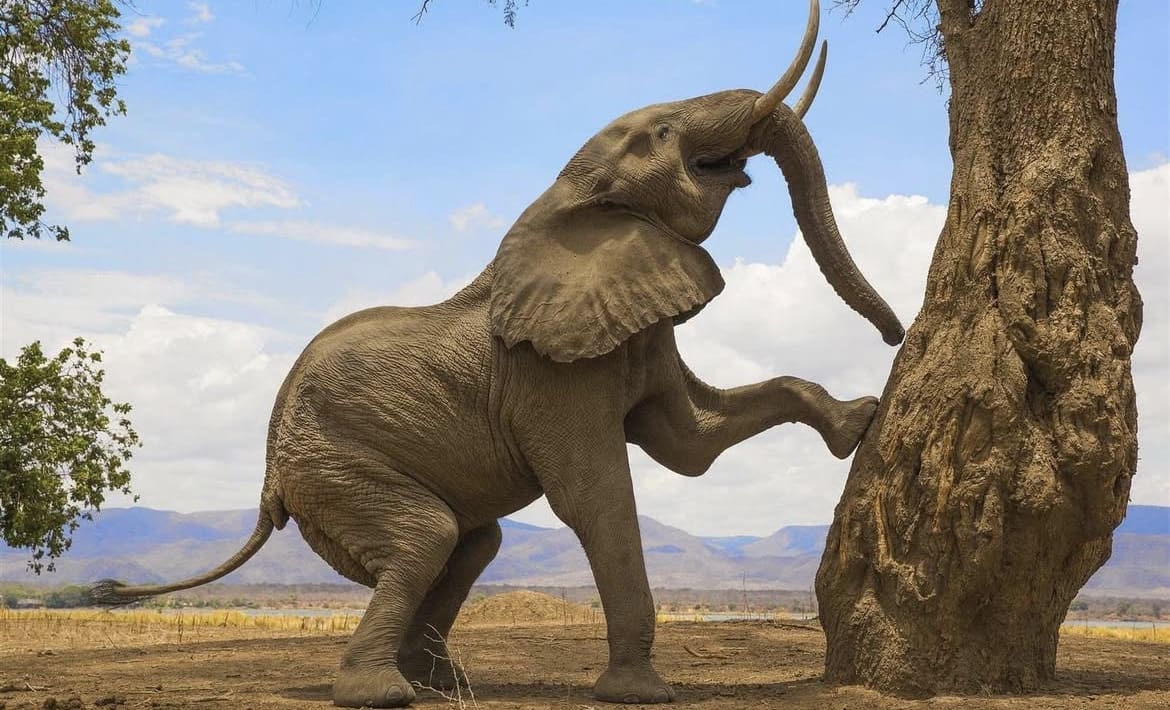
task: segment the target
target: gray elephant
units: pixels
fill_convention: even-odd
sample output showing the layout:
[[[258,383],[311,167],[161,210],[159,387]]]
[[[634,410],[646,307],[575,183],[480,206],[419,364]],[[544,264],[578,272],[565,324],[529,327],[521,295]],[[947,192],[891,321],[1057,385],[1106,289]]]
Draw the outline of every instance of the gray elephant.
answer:
[[[626,445],[637,444],[662,465],[687,476],[701,475],[726,448],[780,423],[799,422],[814,427],[837,458],[850,455],[874,414],[876,398],[837,401],[819,385],[789,376],[728,390],[712,388],[693,375],[679,356],[673,330],[723,289],[719,268],[700,245],[712,232],[730,193],[751,183],[744,170],[747,157],[763,152],[775,158],[788,183],[798,224],[822,270],[841,298],[877,327],[888,344],[899,344],[904,332],[896,317],[855,267],[836,229],[819,157],[801,118],[815,94],[825,57],[824,47],[808,88],[793,111],[782,103],[805,69],[814,49],[820,9],[813,0],[808,28],[794,63],[770,91],[735,90],[639,109],[616,120],[587,142],[505,236],[494,259],[471,284],[442,304],[416,308],[379,307],[352,314],[327,327],[307,346],[280,389],[271,416],[260,518],[249,542],[223,565],[198,578],[160,586],[95,585],[95,599],[117,603],[209,583],[239,567],[291,516],[309,545],[339,573],[374,590],[368,609],[344,652],[332,694],[337,706],[407,706],[415,696],[411,681],[451,685],[461,671],[432,664],[471,585],[495,554],[502,538],[497,521],[545,494],[552,509],[580,538],[595,577],[608,626],[609,664],[593,689],[598,700],[647,703],[671,701],[675,695],[649,661],[656,618],[645,571]]]

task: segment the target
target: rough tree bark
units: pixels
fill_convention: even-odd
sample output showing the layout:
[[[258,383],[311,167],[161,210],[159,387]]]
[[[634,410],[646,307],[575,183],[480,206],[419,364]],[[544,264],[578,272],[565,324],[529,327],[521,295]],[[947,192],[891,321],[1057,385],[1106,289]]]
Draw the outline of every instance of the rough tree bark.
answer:
[[[1137,236],[1130,220],[1128,176],[1118,130],[1113,79],[1117,0],[936,0],[950,84],[950,146],[954,165],[948,214],[930,268],[924,304],[893,366],[878,414],[856,454],[815,583],[828,643],[826,678],[910,696],[944,692],[1021,691],[1053,677],[1059,627],[1076,592],[1109,557],[1113,530],[1124,516],[1137,457],[1135,401],[1129,358],[1141,326],[1141,301],[1132,281]]]

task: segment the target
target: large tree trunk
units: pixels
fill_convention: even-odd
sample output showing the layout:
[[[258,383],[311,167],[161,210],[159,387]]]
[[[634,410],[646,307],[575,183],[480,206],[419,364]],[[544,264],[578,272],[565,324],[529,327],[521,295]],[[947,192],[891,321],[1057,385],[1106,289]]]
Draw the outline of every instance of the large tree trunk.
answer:
[[[950,79],[950,144],[954,165],[948,214],[929,273],[924,305],[896,359],[876,418],[855,456],[817,577],[817,592],[828,645],[825,676],[832,681],[857,682],[900,694],[1024,690],[1054,676],[1059,627],[1076,592],[1109,557],[1113,531],[1125,514],[1136,455],[1136,412],[1129,360],[1141,324],[1141,301],[1131,279],[1137,239],[1129,217],[1128,177],[1118,132],[1113,74],[1117,0],[986,0],[977,11],[969,0],[937,0]]]

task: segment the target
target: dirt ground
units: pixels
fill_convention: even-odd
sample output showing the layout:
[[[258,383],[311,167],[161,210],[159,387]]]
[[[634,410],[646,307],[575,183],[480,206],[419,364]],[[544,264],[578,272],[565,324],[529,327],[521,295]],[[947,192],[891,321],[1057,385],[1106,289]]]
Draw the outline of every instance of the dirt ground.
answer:
[[[204,629],[176,644],[172,635],[158,638],[108,636],[85,647],[69,636],[17,636],[2,628],[0,643],[0,709],[106,708],[300,709],[330,707],[330,683],[347,635],[292,635],[286,632],[225,628]],[[911,707],[1014,708],[1170,708],[1170,645],[1069,636],[1062,641],[1056,682],[1039,693],[1025,696],[945,697],[916,702],[887,698],[861,688],[833,686],[820,681],[825,640],[819,630],[764,622],[707,623],[675,622],[660,624],[655,654],[656,666],[673,683],[679,698],[672,707],[728,710],[746,708],[896,708]],[[465,696],[465,707],[518,710],[561,708],[577,710],[606,707],[590,698],[589,687],[605,663],[604,628],[597,624],[547,624],[460,626],[452,633],[452,645],[466,665],[476,698],[474,704]],[[435,693],[423,690],[414,706],[425,708],[461,707]]]

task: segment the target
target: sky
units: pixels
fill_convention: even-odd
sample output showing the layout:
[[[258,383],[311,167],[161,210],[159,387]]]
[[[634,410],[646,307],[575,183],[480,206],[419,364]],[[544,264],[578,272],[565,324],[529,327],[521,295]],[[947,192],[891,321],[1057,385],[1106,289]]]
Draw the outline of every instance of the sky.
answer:
[[[252,507],[259,501],[267,421],[277,388],[297,355],[318,330],[346,313],[371,305],[421,305],[441,301],[480,272],[519,213],[548,186],[577,148],[612,119],[639,106],[734,88],[766,89],[789,63],[807,19],[805,2],[655,0],[572,3],[532,0],[508,29],[497,5],[437,0],[419,24],[413,2],[137,2],[123,19],[134,53],[120,89],[130,112],[99,131],[95,161],[79,178],[67,148],[43,141],[48,217],[71,227],[71,244],[0,241],[0,356],[10,359],[36,338],[52,353],[80,334],[105,351],[107,394],[134,407],[132,418],[146,445],[130,461],[140,505],[187,512]],[[838,224],[858,266],[908,326],[920,307],[930,255],[945,215],[951,167],[947,144],[946,99],[921,63],[921,51],[895,26],[876,34],[887,4],[869,0],[848,18],[824,1],[820,35],[830,43],[826,75],[806,122],[822,154]],[[725,388],[786,374],[818,381],[840,399],[880,393],[896,351],[834,295],[800,241],[779,171],[758,157],[749,167],[755,184],[733,195],[715,232],[705,244],[725,274],[726,290],[677,333],[683,357],[701,378]],[[1116,81],[1140,261],[1134,275],[1146,304],[1144,329],[1132,361],[1138,398],[1140,459],[1131,502],[1170,506],[1170,54],[1170,8],[1164,0],[1126,0],[1119,12]],[[639,512],[700,535],[768,534],[784,525],[828,523],[849,471],[807,427],[786,424],[728,450],[702,478],[679,477],[630,449]],[[542,500],[512,517],[540,525],[559,525]],[[116,495],[106,505],[130,504]]]

